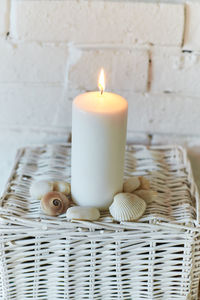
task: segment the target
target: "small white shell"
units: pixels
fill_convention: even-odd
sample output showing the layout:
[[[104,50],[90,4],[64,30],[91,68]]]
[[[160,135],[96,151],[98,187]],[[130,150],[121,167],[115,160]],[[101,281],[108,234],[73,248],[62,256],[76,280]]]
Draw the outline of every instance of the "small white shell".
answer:
[[[98,220],[100,216],[100,213],[98,209],[94,207],[88,207],[74,206],[69,208],[66,213],[66,216],[68,220],[87,220],[91,221]]]
[[[120,193],[116,195],[115,194],[114,200],[112,204],[109,209],[112,216],[115,220],[120,221],[134,221],[139,219],[144,213],[146,209],[146,205],[145,201],[136,195],[128,193]]]
[[[142,176],[139,176],[140,184],[139,189],[148,190],[150,189],[150,184],[149,180]]]
[[[149,204],[153,202],[154,201],[156,201],[158,196],[157,197],[157,192],[152,190],[136,190],[138,191],[134,191],[134,195],[135,194],[141,198],[144,199],[147,204]]]
[[[30,194],[32,198],[36,199],[41,200],[42,196],[49,192],[53,191],[53,183],[45,180],[41,180],[43,181],[37,181],[33,182],[30,188]]]
[[[130,193],[137,189],[140,185],[141,183],[139,179],[139,177],[132,177],[128,178],[124,183],[123,186],[123,191],[127,193]]]
[[[57,181],[59,182],[54,182],[54,191],[62,192],[63,193],[67,195],[70,195],[71,191],[71,187],[70,183],[62,181]]]

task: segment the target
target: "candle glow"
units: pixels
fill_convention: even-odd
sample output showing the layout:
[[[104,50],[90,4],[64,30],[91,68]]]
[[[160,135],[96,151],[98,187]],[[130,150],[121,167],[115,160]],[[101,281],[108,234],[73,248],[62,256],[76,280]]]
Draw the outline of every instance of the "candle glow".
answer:
[[[100,90],[100,91],[102,95],[105,89],[105,78],[104,69],[101,69],[101,71],[99,77],[98,86]]]

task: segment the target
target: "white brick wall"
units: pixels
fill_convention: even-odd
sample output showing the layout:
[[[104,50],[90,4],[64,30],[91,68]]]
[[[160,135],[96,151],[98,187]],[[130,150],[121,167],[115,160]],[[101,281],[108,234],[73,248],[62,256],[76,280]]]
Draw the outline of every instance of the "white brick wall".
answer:
[[[200,114],[200,103],[198,104],[196,98],[186,97],[176,95],[168,94],[143,94],[125,93],[121,92],[121,94],[127,98],[129,103],[129,111],[128,126],[129,130],[141,132],[146,132],[152,134],[158,133],[167,134],[190,135],[200,135],[200,124],[199,120]]]
[[[75,89],[84,90],[96,90],[98,77],[101,67],[104,66],[106,73],[106,84],[109,90],[115,91],[117,87],[120,90],[131,90],[137,92],[144,92],[147,90],[148,76],[149,56],[147,50],[143,49],[117,49],[110,48],[106,49],[83,49],[79,60],[70,68],[69,73],[69,89],[71,90]]]
[[[5,38],[9,29],[9,15],[10,5],[10,1],[6,0],[1,0],[0,3],[0,37],[4,37]]]
[[[0,84],[0,127],[11,127],[40,128],[48,128],[52,130],[55,127],[67,127],[71,122],[71,102],[66,100],[63,94],[63,85],[58,86],[41,84],[42,85],[34,84]]]
[[[6,172],[17,147],[26,144],[41,142],[50,142],[65,141],[71,125],[71,100],[79,93],[88,90],[96,90],[98,73],[101,66],[105,68],[107,83],[107,91],[117,92],[128,99],[129,107],[128,138],[133,141],[137,141],[148,144],[151,140],[159,142],[159,137],[163,137],[163,141],[168,141],[168,136],[177,135],[200,136],[200,5],[199,1],[171,0],[134,1],[114,0],[0,0],[0,154],[2,158],[1,170],[0,183],[0,192],[4,181]]]
[[[68,49],[67,45],[54,46],[50,45],[44,45],[36,42],[26,43],[14,43],[11,41],[0,40],[0,64],[1,68],[0,73],[0,82],[36,82],[41,83],[46,82],[53,83],[64,82],[65,80],[66,65],[68,60]]]
[[[167,92],[191,96],[200,97],[200,82],[199,78],[200,72],[200,53],[182,53],[182,50],[179,48],[166,48],[164,52],[162,48],[154,49],[152,56],[152,76],[151,87],[153,92],[161,92],[159,93]]]
[[[136,3],[132,1],[110,1],[66,0],[28,0],[13,0],[11,13],[11,34],[13,38],[25,40],[54,41],[63,41],[67,42],[72,41],[78,43],[115,43],[132,44],[137,42],[142,43],[150,43],[162,45],[170,45],[179,46],[182,40],[184,17],[184,9],[183,5],[174,5],[150,3]]]
[[[199,23],[200,17],[200,3],[196,2],[192,3],[187,3],[186,8],[186,26],[185,30],[184,47],[185,48],[189,50],[195,50],[199,51],[200,49],[200,21]]]

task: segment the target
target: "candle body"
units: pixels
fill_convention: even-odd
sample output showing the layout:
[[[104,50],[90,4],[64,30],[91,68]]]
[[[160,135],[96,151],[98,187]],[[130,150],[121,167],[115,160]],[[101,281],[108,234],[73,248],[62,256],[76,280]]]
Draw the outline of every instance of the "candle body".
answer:
[[[127,110],[128,106],[125,99],[117,95],[110,93],[105,93],[101,96],[99,92],[92,92],[77,96],[73,102],[72,119],[72,164],[71,173],[72,179],[71,184],[73,201],[79,205],[86,206],[93,206],[102,209],[107,209],[111,203],[115,194],[122,191],[123,183],[124,161],[127,121]]]

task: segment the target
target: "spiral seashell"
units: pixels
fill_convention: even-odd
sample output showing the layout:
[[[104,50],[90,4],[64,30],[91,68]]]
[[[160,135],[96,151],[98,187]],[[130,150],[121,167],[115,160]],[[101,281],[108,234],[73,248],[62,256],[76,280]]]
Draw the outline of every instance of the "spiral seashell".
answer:
[[[135,221],[139,219],[144,213],[146,209],[146,205],[145,201],[136,195],[129,193],[120,193],[114,196],[114,200],[112,204],[109,209],[110,213],[115,220],[120,222],[123,221]]]
[[[138,190],[134,191],[134,193],[135,194],[144,200],[146,200],[144,201],[148,204],[152,203],[152,202],[157,200],[158,196],[156,191],[150,190]]]
[[[43,196],[41,200],[41,206],[43,210],[47,215],[52,216],[57,216],[66,212],[70,205],[70,201],[63,193],[55,191],[51,191]]]
[[[61,192],[67,195],[70,195],[71,191],[71,187],[70,183],[62,181],[57,181],[59,182],[54,182],[54,189],[53,187],[54,191],[56,191]]]
[[[123,191],[127,193],[130,193],[137,189],[141,184],[140,179],[139,181],[139,177],[131,177],[129,178],[124,182],[123,187]]]
[[[99,219],[100,215],[100,213],[98,209],[94,207],[89,207],[73,206],[75,207],[70,207],[67,211],[66,216],[68,220],[85,220],[94,221]]]
[[[33,182],[30,188],[30,194],[32,198],[40,200],[43,196],[44,195],[49,192],[53,191],[53,183],[46,180],[41,180],[43,181],[37,181]]]
[[[150,184],[149,180],[148,180],[144,177],[142,176],[137,177],[139,178],[140,184],[139,189],[148,190],[150,189]]]

